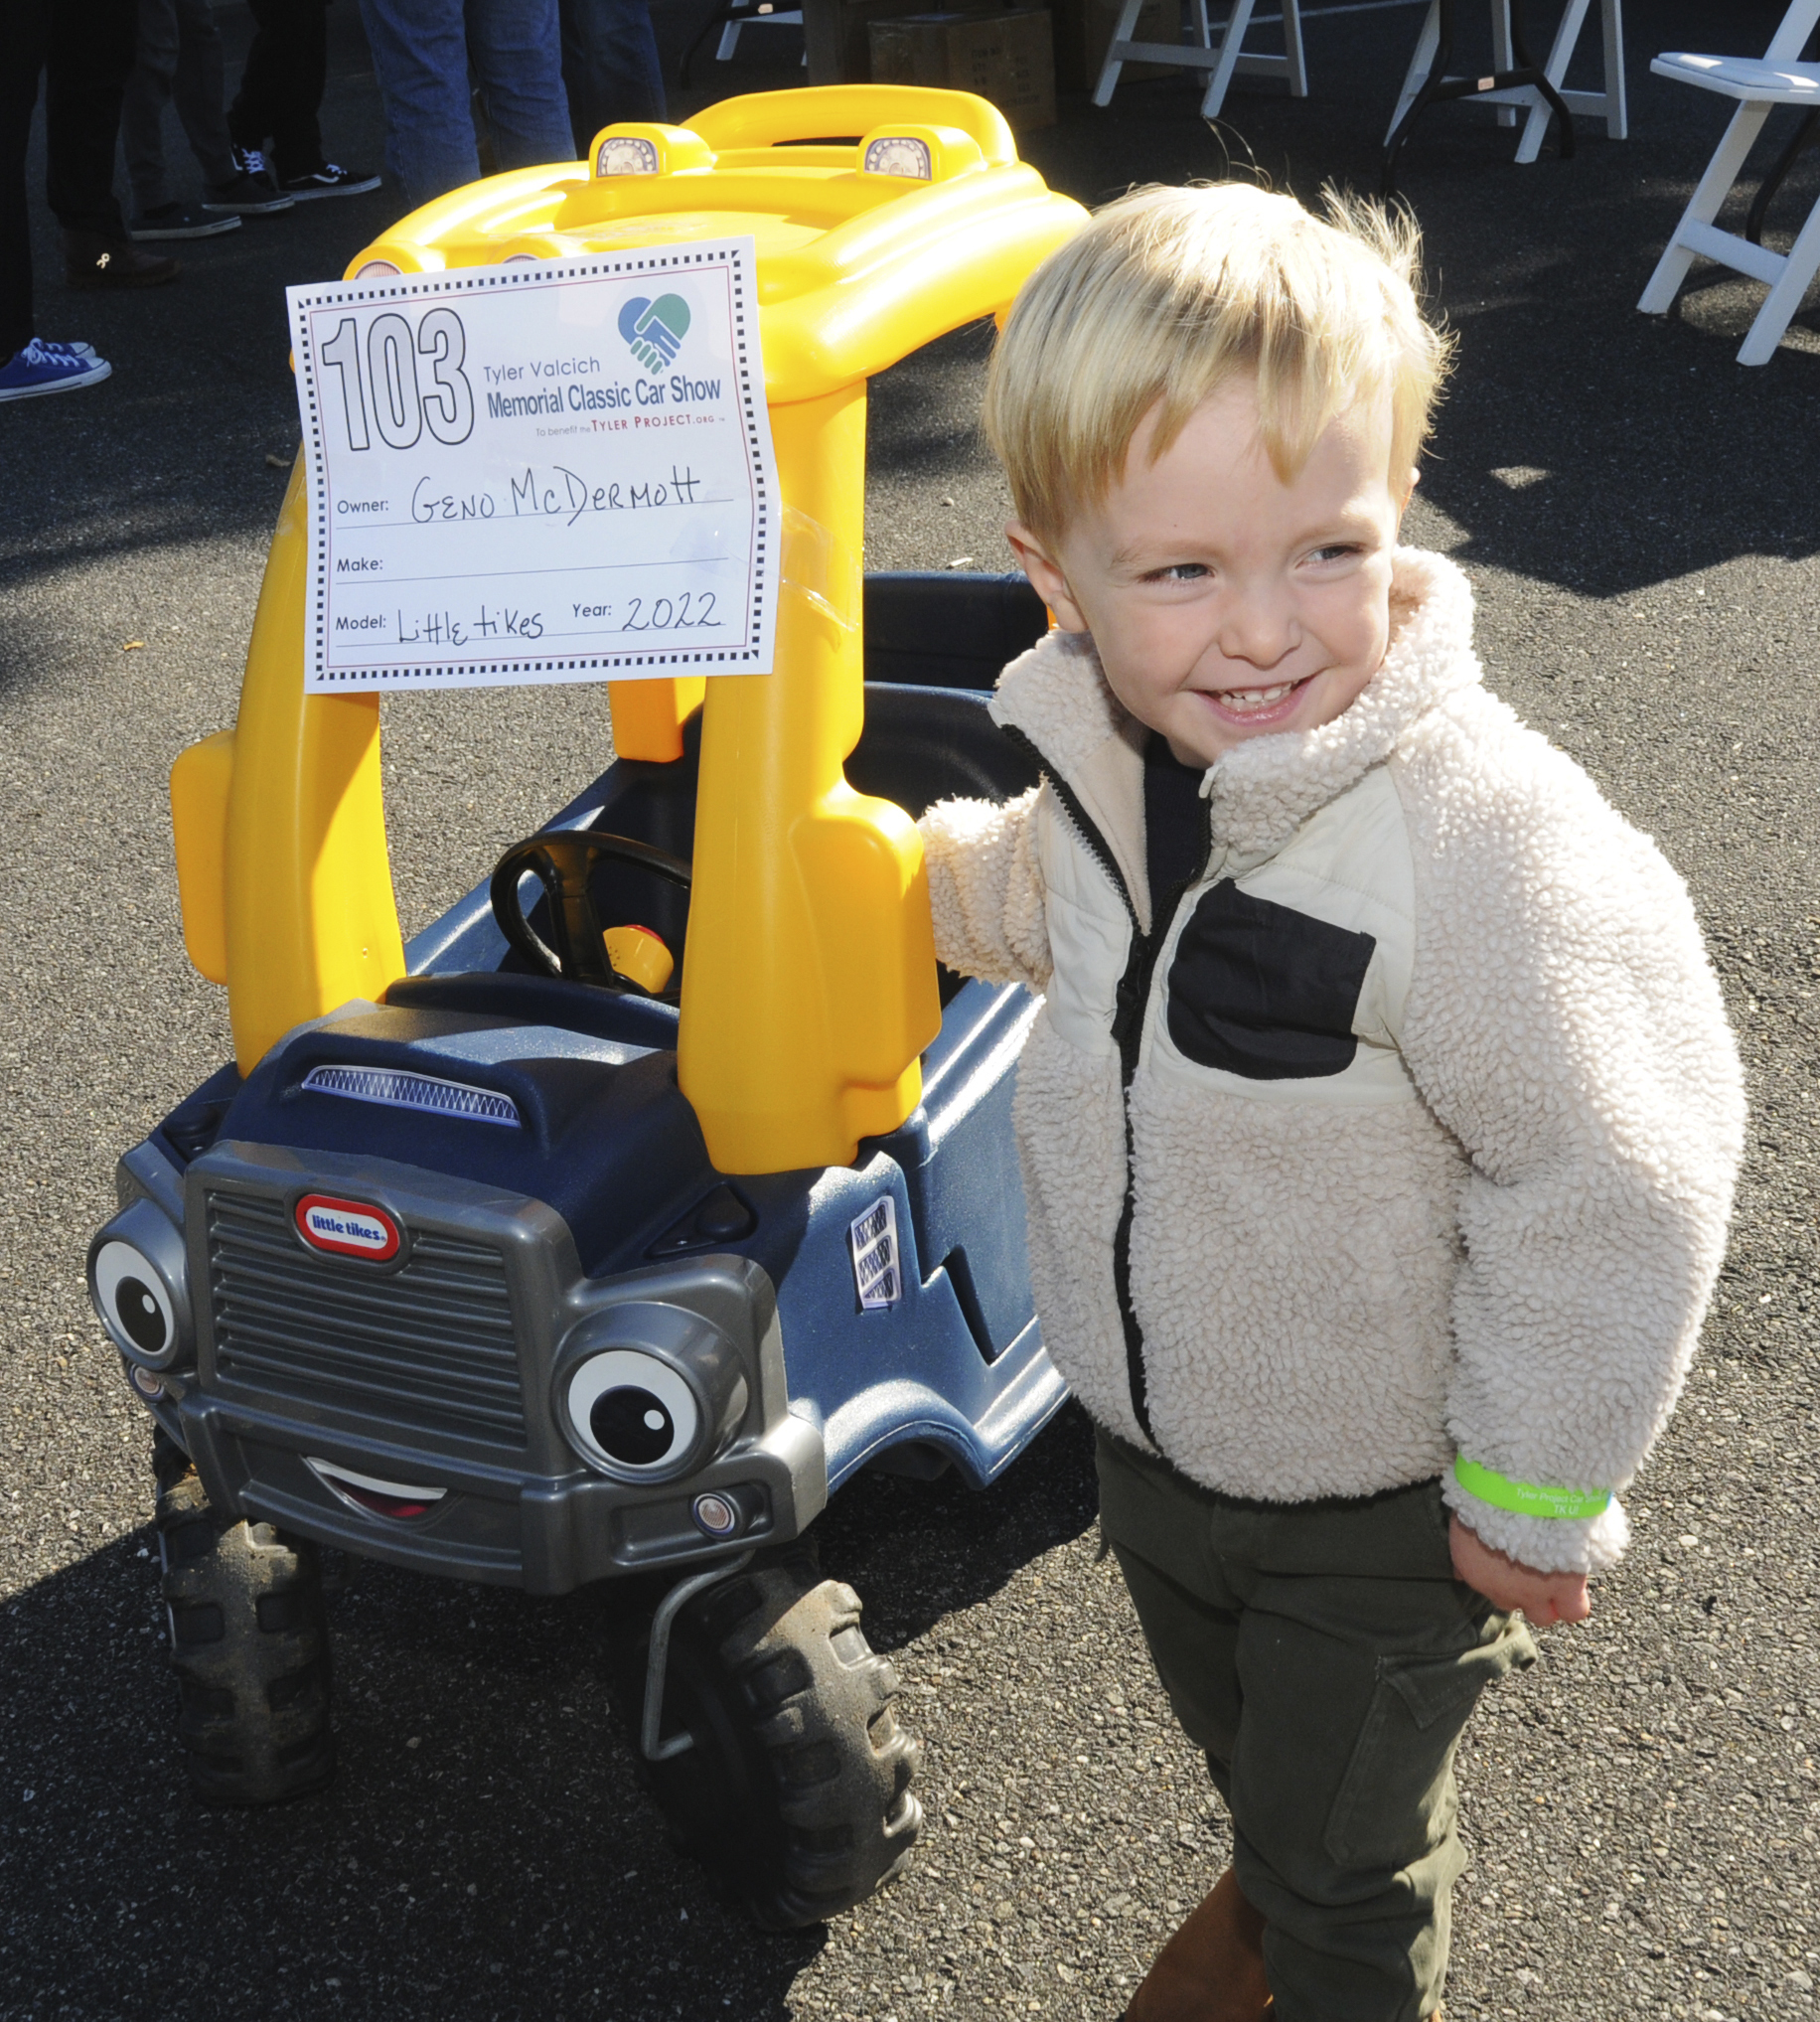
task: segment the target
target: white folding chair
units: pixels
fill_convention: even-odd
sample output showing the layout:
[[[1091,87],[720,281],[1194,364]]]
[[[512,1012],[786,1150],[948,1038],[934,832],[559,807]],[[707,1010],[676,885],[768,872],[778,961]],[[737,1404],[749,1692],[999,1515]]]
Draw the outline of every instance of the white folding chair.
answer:
[[[1820,19],[1820,0],[1793,0],[1761,60],[1665,52],[1652,62],[1652,72],[1734,99],[1739,106],[1637,305],[1643,313],[1666,314],[1697,255],[1723,264],[1766,284],[1769,290],[1737,357],[1741,366],[1766,365],[1820,267],[1820,202],[1816,204],[1786,256],[1717,228],[1714,221],[1771,111],[1781,105],[1820,105],[1820,64],[1795,61]]]
[[[1595,91],[1566,89],[1563,81],[1592,9],[1592,0],[1568,0],[1549,55],[1541,68],[1571,111],[1604,118],[1610,139],[1627,139],[1627,105],[1623,62],[1621,0],[1599,0],[1602,33],[1603,88]],[[1475,93],[1471,103],[1496,105],[1499,125],[1514,125],[1518,107],[1529,111],[1515,157],[1517,164],[1537,161],[1552,112],[1535,85]],[[1439,43],[1441,0],[1432,0],[1386,136],[1386,146],[1430,76]],[[1509,0],[1491,0],[1494,69],[1501,73],[1514,67]]]
[[[1217,118],[1235,72],[1287,78],[1291,96],[1306,96],[1307,88],[1298,0],[1282,0],[1281,18],[1285,36],[1286,54],[1244,53],[1243,43],[1253,21],[1257,0],[1231,0],[1231,10],[1216,43],[1205,0],[1186,0],[1182,39],[1172,42],[1142,42],[1130,40],[1145,0],[1124,0],[1092,100],[1102,108],[1110,102],[1125,61],[1142,61],[1209,73],[1200,110],[1202,118]]]
[[[761,1],[756,7],[726,21],[716,53],[717,61],[726,62],[734,58],[742,28],[756,25],[803,25],[803,15],[800,8],[779,10]]]

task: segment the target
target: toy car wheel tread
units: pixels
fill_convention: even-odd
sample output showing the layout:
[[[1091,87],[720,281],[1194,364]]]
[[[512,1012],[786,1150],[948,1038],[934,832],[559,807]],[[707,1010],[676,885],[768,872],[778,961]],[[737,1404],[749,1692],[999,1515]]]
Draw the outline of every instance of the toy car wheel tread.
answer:
[[[860,1627],[859,1597],[845,1583],[820,1579],[811,1560],[796,1556],[756,1566],[682,1611],[673,1640],[664,1733],[686,1725],[694,1744],[678,1758],[648,1766],[649,1779],[682,1849],[704,1862],[762,1926],[789,1929],[827,1919],[864,1899],[905,1867],[921,1826],[921,1809],[911,1788],[922,1750],[895,1718],[898,1677],[889,1662],[872,1651]]]
[[[334,1772],[329,1647],[319,1568],[314,1546],[285,1537],[268,1524],[230,1519],[211,1505],[193,1466],[162,1432],[153,1459],[159,1486],[157,1523],[172,1661],[180,1686],[179,1739],[190,1784],[203,1802],[220,1805],[264,1805],[320,1788]]]

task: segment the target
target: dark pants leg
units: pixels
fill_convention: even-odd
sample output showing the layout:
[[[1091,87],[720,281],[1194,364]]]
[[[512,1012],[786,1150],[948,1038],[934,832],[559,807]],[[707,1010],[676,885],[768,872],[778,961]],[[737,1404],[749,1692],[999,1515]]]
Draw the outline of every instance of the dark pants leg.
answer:
[[[53,0],[44,10],[47,16],[47,195],[50,207],[67,232],[94,233],[123,242],[127,235],[112,185],[123,92],[133,67],[137,33],[137,0],[83,0],[80,6]]]
[[[560,0],[562,71],[577,155],[586,155],[593,135],[608,125],[623,122],[664,122],[668,116],[664,81],[648,0]]]
[[[1453,1579],[1438,1481],[1360,1500],[1296,1505],[1248,1504],[1202,1491],[1165,1467],[1101,1438],[1102,1526],[1120,1562],[1159,1674],[1185,1731],[1203,1750],[1232,1814],[1238,1887],[1266,1922],[1265,1962],[1280,2022],[1427,2022],[1441,2003],[1446,1966],[1449,1893],[1462,1865],[1451,1765],[1459,1736],[1482,1688],[1535,1654],[1529,1632]]]
[[[234,169],[225,111],[225,71],[223,45],[208,0],[139,0],[138,44],[134,68],[124,95],[121,122],[122,143],[136,211],[142,215],[163,205],[168,199],[162,130],[165,105],[174,99],[182,126],[208,185],[230,182]]]
[[[7,361],[36,335],[29,221],[25,175],[26,154],[46,49],[47,11],[45,0],[0,0],[0,44],[8,54],[0,69],[0,363]]]
[[[324,165],[318,115],[326,84],[326,0],[247,0],[257,29],[236,96],[227,116],[234,145],[248,150],[270,148],[278,178],[293,179],[313,173]]]

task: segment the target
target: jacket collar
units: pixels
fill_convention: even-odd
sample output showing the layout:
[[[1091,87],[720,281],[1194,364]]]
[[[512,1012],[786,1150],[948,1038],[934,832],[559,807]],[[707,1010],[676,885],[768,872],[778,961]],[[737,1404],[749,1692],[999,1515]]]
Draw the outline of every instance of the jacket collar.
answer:
[[[1394,556],[1390,646],[1383,665],[1354,704],[1334,721],[1311,731],[1255,738],[1237,746],[1209,768],[1201,790],[1209,798],[1214,843],[1244,854],[1267,855],[1282,847],[1302,823],[1391,754],[1414,722],[1450,693],[1478,683],[1482,674],[1471,644],[1473,598],[1465,576],[1450,559],[1406,546]],[[1148,893],[1143,871],[1142,769],[1143,728],[1120,704],[1107,684],[1090,636],[1057,631],[1005,668],[990,707],[994,720],[1029,737],[1047,765],[1079,797],[1113,852],[1147,929]]]

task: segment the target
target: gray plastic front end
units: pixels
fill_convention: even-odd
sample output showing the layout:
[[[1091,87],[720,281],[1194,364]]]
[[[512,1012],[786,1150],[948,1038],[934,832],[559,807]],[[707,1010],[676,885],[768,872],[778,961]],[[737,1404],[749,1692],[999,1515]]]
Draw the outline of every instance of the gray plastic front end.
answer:
[[[700,1255],[599,1281],[585,1277],[564,1221],[539,1201],[387,1162],[230,1142],[211,1149],[186,1173],[184,1217],[197,1339],[197,1367],[170,1380],[155,1409],[187,1447],[216,1505],[396,1566],[555,1594],[606,1577],[693,1563],[801,1533],[827,1502],[823,1436],[788,1410],[782,1339],[772,1283],[760,1266],[738,1255]],[[617,1480],[585,1464],[562,1435],[554,1388],[566,1341],[585,1337],[614,1307],[657,1304],[702,1317],[742,1357],[746,1406],[717,1453],[677,1480]],[[404,1237],[397,1256],[380,1263],[319,1254],[298,1235],[295,1207],[306,1194],[344,1194],[388,1214]],[[355,1479],[440,1490],[420,1515],[371,1514],[341,1490]],[[709,1491],[739,1513],[739,1531],[715,1539],[695,1521],[695,1499]]]

